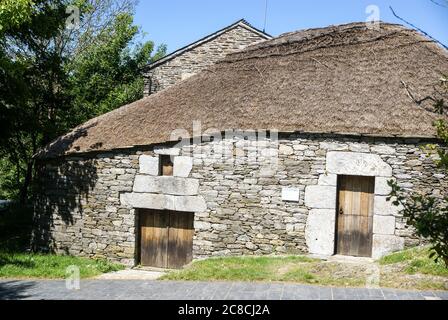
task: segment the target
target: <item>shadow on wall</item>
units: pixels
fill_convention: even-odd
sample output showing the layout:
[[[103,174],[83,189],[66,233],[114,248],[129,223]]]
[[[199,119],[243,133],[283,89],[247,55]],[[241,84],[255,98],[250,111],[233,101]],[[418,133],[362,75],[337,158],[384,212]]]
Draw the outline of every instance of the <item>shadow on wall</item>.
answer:
[[[96,159],[79,156],[60,156],[55,158],[55,155],[64,154],[79,137],[87,135],[87,128],[78,130],[74,133],[58,139],[47,148],[48,154],[44,157],[42,152],[36,156],[36,172],[33,229],[31,247],[33,251],[55,252],[53,231],[66,232],[68,237],[70,232],[75,236],[80,235],[81,229],[76,230],[76,224],[83,218],[84,204],[90,192],[95,185],[98,179]],[[69,253],[70,239],[67,239],[65,247],[56,249]]]

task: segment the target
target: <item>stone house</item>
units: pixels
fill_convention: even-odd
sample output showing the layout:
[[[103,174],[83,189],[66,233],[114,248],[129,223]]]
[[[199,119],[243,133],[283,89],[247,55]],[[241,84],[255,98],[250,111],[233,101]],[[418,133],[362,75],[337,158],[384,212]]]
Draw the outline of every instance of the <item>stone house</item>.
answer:
[[[420,147],[429,143],[438,143],[432,122],[447,116],[431,113],[432,103],[424,97],[435,95],[434,86],[448,67],[448,52],[415,31],[397,25],[382,23],[379,30],[369,29],[363,22],[294,32],[250,46],[243,50],[229,55],[203,71],[167,89],[87,122],[49,145],[36,156],[41,189],[36,200],[34,241],[36,248],[50,249],[56,252],[92,257],[103,257],[129,265],[140,264],[159,267],[181,267],[195,258],[232,255],[313,254],[324,256],[337,254],[378,258],[388,253],[421,243],[406,225],[399,209],[386,200],[390,191],[386,181],[394,180],[405,189],[440,196],[447,195],[448,179],[434,164],[435,155],[428,156]]]
[[[271,39],[272,37],[264,32],[257,29],[244,20],[239,20],[233,24],[224,28],[178,50],[149,65],[144,72],[145,80],[145,88],[144,95],[147,96],[169,87],[203,70],[229,54],[245,48],[248,46],[262,41]]]

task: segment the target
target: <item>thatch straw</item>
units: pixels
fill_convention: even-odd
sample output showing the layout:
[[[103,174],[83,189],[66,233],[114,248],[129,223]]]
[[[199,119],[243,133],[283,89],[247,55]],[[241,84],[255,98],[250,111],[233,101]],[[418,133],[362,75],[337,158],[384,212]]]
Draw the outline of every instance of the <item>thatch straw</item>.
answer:
[[[184,129],[191,132],[193,121],[201,121],[203,130],[213,127],[220,130],[233,129],[275,129],[286,132],[294,131],[328,133],[347,133],[386,136],[434,137],[435,131],[432,125],[435,120],[441,117],[429,111],[433,103],[425,97],[433,96],[441,74],[448,72],[448,52],[416,32],[397,25],[381,23],[381,30],[370,30],[362,22],[347,25],[289,33],[230,55],[212,67],[168,89],[92,120],[48,146],[40,155],[46,157],[72,153],[105,150],[162,143],[168,141],[173,130]]]

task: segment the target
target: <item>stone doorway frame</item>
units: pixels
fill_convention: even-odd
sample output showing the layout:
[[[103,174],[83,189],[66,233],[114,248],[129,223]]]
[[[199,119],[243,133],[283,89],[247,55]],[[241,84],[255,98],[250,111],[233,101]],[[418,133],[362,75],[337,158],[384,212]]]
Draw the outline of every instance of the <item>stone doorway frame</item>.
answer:
[[[396,217],[401,209],[386,200],[391,190],[387,182],[393,178],[392,167],[384,161],[379,155],[368,153],[344,152],[332,151],[327,153],[326,160],[326,172],[320,176],[317,185],[307,186],[305,190],[305,205],[309,210],[305,232],[306,242],[310,253],[321,256],[331,256],[335,255],[337,188],[338,175],[365,176],[375,177],[372,258],[377,259],[387,254],[404,248],[404,239],[395,234],[396,224]]]

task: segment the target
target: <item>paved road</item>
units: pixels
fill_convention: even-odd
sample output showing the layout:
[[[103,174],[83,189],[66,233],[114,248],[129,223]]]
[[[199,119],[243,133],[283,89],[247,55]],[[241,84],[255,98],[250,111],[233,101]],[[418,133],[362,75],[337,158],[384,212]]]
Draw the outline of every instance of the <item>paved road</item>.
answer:
[[[316,300],[403,300],[448,300],[448,291],[440,292],[429,291],[423,292],[404,291],[388,289],[362,289],[332,288],[276,283],[265,283],[185,282],[152,281],[132,280],[91,280],[81,281],[79,290],[75,291],[66,289],[65,281],[28,281],[2,280],[0,284],[0,299],[63,300],[146,300],[150,299],[157,300],[169,300],[173,299],[186,300]]]

